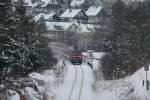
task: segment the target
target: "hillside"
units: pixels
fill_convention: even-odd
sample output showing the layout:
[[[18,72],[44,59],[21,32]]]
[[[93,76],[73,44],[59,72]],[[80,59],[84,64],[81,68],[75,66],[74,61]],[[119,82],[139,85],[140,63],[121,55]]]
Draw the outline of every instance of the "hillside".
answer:
[[[96,98],[101,97],[101,100],[150,100],[149,92],[150,94],[150,92],[146,90],[145,81],[145,73],[144,68],[142,68],[136,72],[131,76],[129,76],[123,79],[116,80],[112,80],[108,81],[102,80],[97,81],[95,85],[94,86],[94,87],[96,91],[95,99]],[[148,71],[148,80],[150,80],[150,71]],[[144,80],[144,84],[143,82]]]

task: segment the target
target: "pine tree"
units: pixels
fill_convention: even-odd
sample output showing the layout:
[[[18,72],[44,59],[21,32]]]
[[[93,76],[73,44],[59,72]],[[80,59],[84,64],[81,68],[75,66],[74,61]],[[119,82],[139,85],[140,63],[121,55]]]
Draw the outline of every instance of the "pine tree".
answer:
[[[136,4],[138,5],[134,8],[132,4],[128,6],[124,4],[121,0],[117,0],[117,1],[114,5],[112,10],[114,11],[112,12],[113,18],[113,29],[112,34],[109,34],[108,38],[105,40],[109,41],[106,49],[109,50],[109,55],[111,55],[111,61],[113,61],[113,65],[110,69],[112,73],[111,76],[115,76],[113,77],[118,78],[124,77],[127,75],[133,74],[136,70],[142,67],[145,63],[149,62],[150,58],[149,53],[150,52],[149,45],[150,40],[149,37],[149,33],[150,31],[148,27],[150,26],[149,22],[150,18],[150,14],[149,13],[150,9],[149,7],[149,3],[144,3]],[[105,66],[104,69],[105,71]]]
[[[52,54],[47,42],[48,42],[44,34],[46,32],[46,28],[43,23],[38,23],[34,22],[32,17],[26,15],[26,9],[22,0],[21,0],[19,4],[15,6],[16,10],[14,13],[11,8],[12,8],[11,1],[8,7],[8,1],[6,5],[2,5],[0,11],[3,17],[3,19],[1,23],[0,24],[0,51],[0,84],[4,84],[6,87],[11,88],[9,85],[14,80],[21,77],[27,77],[29,73],[38,69],[45,66],[52,67],[52,65],[57,62],[56,61],[52,56]],[[47,64],[50,63],[49,65]]]

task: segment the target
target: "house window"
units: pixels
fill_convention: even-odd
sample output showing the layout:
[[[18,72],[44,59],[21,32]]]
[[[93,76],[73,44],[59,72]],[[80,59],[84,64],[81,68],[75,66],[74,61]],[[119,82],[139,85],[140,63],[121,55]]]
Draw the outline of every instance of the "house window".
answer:
[[[55,29],[59,30],[63,30],[62,26],[55,25],[55,27],[54,25]]]

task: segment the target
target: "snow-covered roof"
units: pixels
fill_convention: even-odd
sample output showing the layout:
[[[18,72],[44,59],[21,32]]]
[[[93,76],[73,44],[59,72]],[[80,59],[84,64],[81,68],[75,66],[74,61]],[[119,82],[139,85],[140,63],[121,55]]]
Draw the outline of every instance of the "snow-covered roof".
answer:
[[[82,9],[68,9],[59,17],[62,17],[69,18],[67,17],[71,18],[75,17],[81,10],[82,12]]]
[[[59,4],[55,1],[57,0],[53,1],[55,0],[41,0],[42,5],[41,6],[41,7],[45,7],[49,4]],[[32,3],[31,0],[24,0],[25,4],[26,2],[28,6],[36,6],[41,2]]]
[[[70,22],[46,22],[47,29],[53,31],[60,31],[58,30],[63,31],[64,31],[68,29],[73,25],[76,25],[74,23]]]
[[[51,18],[56,14],[54,13],[50,13],[52,14],[44,14],[44,16],[43,16],[45,20],[47,20]]]
[[[25,3],[27,3],[27,6],[32,6],[33,7],[37,6],[38,3],[32,3],[31,0],[24,0]]]
[[[45,7],[49,4],[57,4],[59,3],[55,0],[42,0],[43,4],[44,3],[41,7]]]
[[[88,33],[95,32],[95,26],[91,24],[85,24],[79,23],[81,24],[76,23],[77,27],[78,25],[77,33]]]
[[[70,5],[73,7],[80,6],[86,1],[84,0],[73,0]]]
[[[91,24],[84,24],[80,23],[79,25],[79,23],[67,22],[48,22],[47,20],[46,25],[48,29],[48,30],[57,31],[65,31],[69,29],[72,25],[75,25],[77,28],[77,33],[88,33],[95,32],[95,26]]]
[[[87,16],[96,16],[102,9],[102,7],[96,7],[93,6],[89,7],[89,8],[86,12]]]
[[[44,13],[40,13],[34,17],[34,19],[36,22],[40,20],[40,18],[43,18],[44,20],[48,20],[52,18],[55,14],[56,13],[48,13],[50,14]]]

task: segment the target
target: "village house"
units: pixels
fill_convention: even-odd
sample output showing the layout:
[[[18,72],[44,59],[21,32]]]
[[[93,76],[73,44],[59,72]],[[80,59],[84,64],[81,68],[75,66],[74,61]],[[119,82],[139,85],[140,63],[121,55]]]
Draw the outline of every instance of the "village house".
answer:
[[[71,8],[76,8],[86,10],[88,8],[89,8],[90,5],[89,4],[87,0],[72,0],[71,5],[70,3]]]
[[[37,14],[38,13],[50,13],[54,12],[58,14],[60,14],[61,7],[60,4],[59,4],[55,1],[53,0],[49,0],[51,1],[38,3],[36,7],[35,6],[35,11],[33,11]]]
[[[26,13],[27,15],[31,15],[33,13],[34,9],[34,8],[36,5],[37,4],[32,4],[30,0],[30,3],[28,0],[24,0],[23,5],[26,9]],[[14,2],[16,6],[20,5],[20,0],[14,0]]]
[[[97,24],[101,23],[106,14],[104,9],[102,8],[104,7],[96,7],[93,6],[89,7],[90,8],[86,11],[86,15],[88,16],[88,23],[93,24]]]
[[[95,28],[96,26],[92,24],[84,24],[81,23],[77,24],[78,28],[76,32],[78,40],[77,43],[78,41],[77,45],[78,43],[79,49],[84,51],[88,49],[87,48],[91,47],[92,43],[92,38],[95,33]]]
[[[78,28],[76,24],[71,22],[51,22],[47,21],[46,23],[47,29],[49,32],[49,34],[47,35],[49,38],[49,39],[57,41],[67,42],[67,40],[70,40],[74,38],[74,36],[73,36],[77,29]]]
[[[73,9],[69,8],[71,9],[67,9],[60,17],[62,20],[68,22],[68,21],[71,22],[76,22],[83,23],[87,23],[88,19],[88,17],[84,12],[82,9]]]
[[[49,39],[57,41],[59,41],[70,44],[72,43],[73,44],[76,40],[74,39],[78,39],[77,43],[78,43],[80,47],[84,47],[79,49],[85,49],[86,51],[86,49],[90,44],[91,46],[92,41],[91,43],[92,39],[91,41],[92,38],[91,38],[95,32],[95,25],[89,24],[76,23],[70,22],[51,22],[47,21],[46,23],[47,29],[49,32],[49,34],[47,35],[49,38]]]
[[[43,8],[48,12],[54,12],[58,14],[62,13],[61,12],[61,5],[56,2],[53,1],[53,2],[46,3],[41,6]]]
[[[57,22],[61,21],[60,17],[55,13],[41,13],[37,14],[34,18],[34,19],[36,22],[39,21],[44,21]]]

